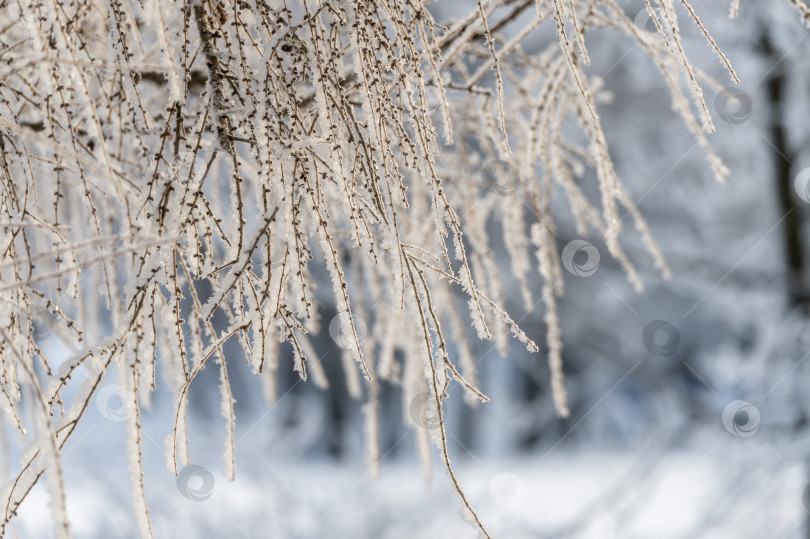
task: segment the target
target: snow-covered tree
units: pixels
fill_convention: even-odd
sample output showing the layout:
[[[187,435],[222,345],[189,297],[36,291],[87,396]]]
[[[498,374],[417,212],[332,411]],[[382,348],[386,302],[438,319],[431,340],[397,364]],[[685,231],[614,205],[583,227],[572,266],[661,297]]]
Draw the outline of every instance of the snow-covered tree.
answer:
[[[4,533],[31,489],[43,475],[50,491],[56,536],[69,536],[60,453],[111,370],[119,373],[120,418],[128,423],[132,493],[141,535],[152,536],[143,478],[141,417],[161,376],[176,398],[175,414],[166,434],[166,467],[176,475],[189,464],[188,395],[200,371],[213,362],[220,375],[218,403],[227,424],[224,445],[225,476],[235,475],[235,402],[224,347],[234,341],[274,402],[279,371],[291,369],[323,388],[331,383],[310,338],[326,327],[341,351],[350,394],[364,403],[369,469],[377,472],[380,380],[399,385],[426,464],[435,445],[471,524],[489,536],[451,469],[443,408],[450,384],[459,384],[470,403],[488,400],[478,387],[477,361],[466,342],[468,325],[503,352],[513,337],[534,353],[541,348],[506,311],[506,298],[515,295],[529,311],[542,303],[547,361],[556,413],[568,416],[558,309],[566,272],[586,276],[600,255],[586,237],[602,243],[638,292],[644,288],[636,264],[653,265],[664,277],[671,273],[630,193],[616,173],[599,109],[611,96],[603,78],[590,70],[589,48],[613,38],[629,39],[656,65],[670,93],[669,100],[705,156],[707,169],[722,183],[729,174],[706,136],[716,129],[703,87],[718,89],[740,81],[690,2],[646,0],[623,6],[612,0],[500,0],[450,4],[377,0],[59,2],[7,0],[0,3],[0,246],[0,351],[3,422],[19,431],[28,447],[19,470],[0,495]],[[686,58],[679,25],[694,22],[728,74],[728,81],[716,82]],[[580,237],[558,249],[552,200],[565,199]],[[649,252],[649,259],[633,260],[622,247],[623,212]],[[504,274],[493,253],[497,243],[508,253],[511,274]],[[292,364],[282,363],[281,345],[292,347]],[[800,0],[790,0],[807,22],[810,11]],[[741,96],[723,94],[730,104],[745,107]],[[530,286],[533,271],[543,279],[540,291]],[[322,318],[326,304],[338,313],[332,320]],[[503,237],[491,237],[491,222],[499,225]],[[61,346],[41,345],[53,333]],[[733,1],[731,17],[746,5]]]

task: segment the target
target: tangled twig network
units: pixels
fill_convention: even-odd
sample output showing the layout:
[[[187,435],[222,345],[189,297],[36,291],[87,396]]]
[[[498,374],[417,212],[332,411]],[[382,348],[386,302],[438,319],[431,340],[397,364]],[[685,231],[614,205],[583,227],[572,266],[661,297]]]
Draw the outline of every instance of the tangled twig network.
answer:
[[[686,0],[644,0],[629,14],[613,0],[478,0],[452,21],[437,21],[421,0],[174,0],[102,1],[2,0],[0,7],[0,337],[2,419],[30,442],[17,475],[2,490],[3,533],[43,473],[51,495],[56,537],[70,535],[60,455],[106,373],[117,368],[126,402],[134,506],[142,537],[152,536],[142,472],[141,408],[162,375],[176,398],[174,425],[165,444],[170,472],[189,463],[188,394],[199,372],[212,361],[219,370],[221,409],[227,425],[224,447],[225,475],[235,476],[234,403],[223,344],[234,339],[274,400],[278,370],[290,368],[323,387],[329,384],[309,337],[322,326],[312,265],[327,270],[340,336],[352,396],[366,400],[368,455],[373,471],[380,459],[377,431],[380,380],[401,384],[405,405],[424,395],[430,418],[417,428],[424,456],[436,445],[471,523],[488,536],[451,469],[442,408],[449,384],[458,383],[472,400],[488,399],[477,387],[476,361],[464,339],[467,317],[481,339],[490,339],[505,353],[511,335],[533,352],[539,348],[504,310],[504,281],[491,249],[487,221],[499,221],[523,303],[531,309],[542,299],[554,404],[560,416],[567,416],[557,304],[564,287],[551,210],[552,191],[559,189],[569,201],[580,235],[598,234],[637,290],[643,283],[619,243],[622,210],[630,215],[659,271],[669,271],[630,195],[614,172],[597,108],[604,81],[587,73],[590,29],[610,29],[630,37],[649,55],[669,85],[672,104],[700,145],[718,181],[729,174],[705,138],[714,129],[701,88],[703,74],[691,66],[682,48],[679,17],[694,20],[736,83],[734,71]],[[591,202],[582,189],[586,170],[595,171],[600,199]],[[533,52],[523,48],[528,36],[545,32],[557,37]],[[544,282],[539,294],[529,288],[529,274],[536,266]],[[57,336],[64,348],[42,347],[43,330]],[[292,366],[278,360],[285,341],[293,350]],[[639,27],[634,16],[641,9],[655,32]],[[582,136],[575,141],[565,135],[573,118]],[[807,21],[810,11],[800,0],[791,0]],[[461,343],[451,355],[449,338]],[[62,395],[75,384],[69,403]]]

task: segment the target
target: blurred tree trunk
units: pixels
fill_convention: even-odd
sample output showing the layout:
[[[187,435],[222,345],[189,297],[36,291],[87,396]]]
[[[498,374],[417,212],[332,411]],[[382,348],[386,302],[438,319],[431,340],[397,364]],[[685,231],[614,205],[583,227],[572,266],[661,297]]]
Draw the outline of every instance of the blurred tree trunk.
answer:
[[[780,214],[785,216],[783,223],[783,246],[785,261],[785,281],[788,304],[792,308],[801,308],[806,315],[810,301],[806,286],[806,264],[803,243],[803,229],[800,211],[797,206],[796,195],[793,185],[792,165],[796,160],[796,152],[790,147],[784,125],[784,110],[783,105],[787,83],[786,77],[781,66],[782,54],[777,51],[772,42],[767,29],[763,29],[761,41],[762,49],[772,62],[773,67],[765,82],[768,98],[768,112],[769,124],[766,136],[773,151],[774,167],[773,176],[776,183]]]
[[[799,308],[807,317],[810,312],[808,305],[810,298],[806,286],[806,263],[803,242],[803,232],[802,213],[797,204],[797,194],[794,188],[792,165],[796,160],[796,153],[790,146],[785,128],[785,113],[784,100],[788,81],[782,66],[783,55],[776,49],[771,40],[769,30],[763,27],[761,41],[762,47],[773,67],[766,80],[767,85],[769,130],[766,135],[773,150],[774,169],[773,174],[777,189],[780,215],[786,215],[783,224],[783,245],[785,261],[785,279],[787,299],[790,308]],[[805,538],[810,539],[810,512],[805,521]]]

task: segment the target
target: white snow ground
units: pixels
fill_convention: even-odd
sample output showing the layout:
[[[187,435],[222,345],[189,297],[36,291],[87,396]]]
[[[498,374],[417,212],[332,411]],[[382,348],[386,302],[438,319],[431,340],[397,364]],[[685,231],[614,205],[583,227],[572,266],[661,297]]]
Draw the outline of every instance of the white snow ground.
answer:
[[[755,539],[800,537],[807,514],[801,504],[803,484],[799,466],[780,462],[763,469],[750,469],[736,485],[728,479],[741,471],[720,444],[707,452],[669,453],[656,460],[652,470],[634,468],[638,455],[591,453],[567,454],[552,452],[549,456],[496,461],[457,457],[456,472],[474,507],[495,538],[720,538]],[[209,499],[195,502],[180,496],[173,477],[153,465],[147,472],[147,491],[155,537],[312,538],[364,538],[387,539],[436,538],[475,538],[476,531],[462,520],[458,498],[452,493],[449,478],[439,469],[428,486],[416,462],[386,463],[381,478],[371,479],[361,464],[264,459],[257,453],[239,461],[236,482],[229,482],[214,469],[215,486]],[[78,538],[137,537],[125,468],[115,469],[72,468],[67,473],[69,511],[74,535]],[[39,485],[22,508],[15,530],[20,538],[51,536],[45,489]],[[762,488],[748,488],[748,480]],[[192,481],[192,490],[201,485]]]

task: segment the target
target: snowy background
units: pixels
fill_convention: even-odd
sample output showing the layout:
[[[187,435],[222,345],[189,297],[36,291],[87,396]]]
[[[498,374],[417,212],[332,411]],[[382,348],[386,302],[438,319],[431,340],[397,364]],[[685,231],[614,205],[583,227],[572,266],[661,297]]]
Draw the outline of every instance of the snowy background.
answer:
[[[484,341],[472,343],[489,403],[470,410],[457,392],[447,402],[450,454],[462,487],[495,538],[810,538],[810,452],[807,306],[810,301],[805,254],[810,250],[810,168],[810,35],[787,2],[743,1],[739,20],[728,21],[726,5],[698,5],[702,19],[743,80],[736,101],[719,89],[732,83],[697,28],[684,20],[685,46],[694,63],[721,84],[719,88],[704,87],[718,128],[709,141],[732,171],[726,185],[714,183],[703,154],[670,107],[665,83],[644,53],[615,31],[590,35],[592,62],[587,74],[603,76],[613,99],[599,107],[618,174],[629,187],[674,273],[668,282],[657,274],[632,230],[622,242],[639,267],[648,290],[637,295],[603,246],[593,240],[600,255],[597,270],[587,277],[566,273],[567,292],[560,304],[571,417],[565,421],[554,417],[544,353],[529,355],[517,344],[505,358]],[[172,431],[173,401],[157,387],[151,410],[144,413],[145,483],[155,537],[390,538],[476,537],[476,531],[463,521],[458,500],[437,457],[430,475],[424,473],[416,454],[414,432],[404,426],[398,388],[383,384],[382,477],[371,479],[364,463],[361,402],[352,401],[342,381],[338,347],[325,331],[315,342],[333,386],[326,392],[299,381],[292,368],[282,374],[277,405],[266,406],[259,382],[240,358],[230,366],[237,403],[237,479],[231,483],[222,476],[223,423],[217,405],[215,369],[208,369],[191,389],[191,457],[196,466],[178,479],[166,471],[162,440]],[[76,537],[135,537],[122,405],[114,391],[102,391],[63,451],[71,523]],[[50,536],[46,490],[39,484],[23,506],[14,528],[19,538]],[[543,306],[526,312],[516,287],[506,308],[537,343],[544,342]],[[578,237],[562,202],[557,233],[559,250]],[[556,37],[539,33],[525,43],[529,52]],[[434,6],[439,18],[453,17],[453,2]],[[19,455],[4,450],[6,474]],[[632,14],[641,2],[619,2]],[[118,384],[114,373],[104,383]]]

